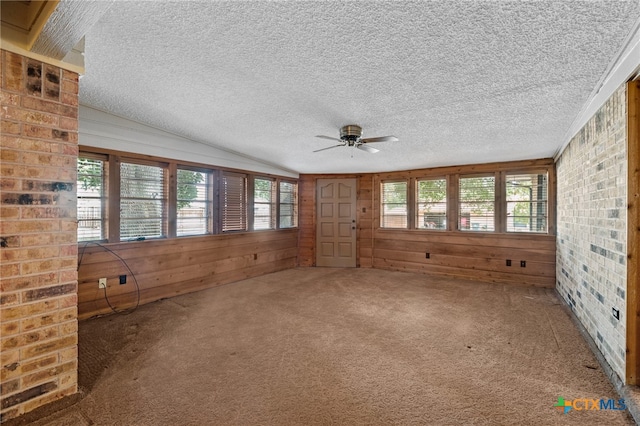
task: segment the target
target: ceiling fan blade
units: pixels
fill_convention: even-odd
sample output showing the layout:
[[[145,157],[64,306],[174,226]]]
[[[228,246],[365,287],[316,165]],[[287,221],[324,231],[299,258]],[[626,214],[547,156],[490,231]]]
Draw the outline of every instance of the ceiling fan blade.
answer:
[[[343,144],[338,144],[340,145],[336,145],[328,147],[313,151],[315,154],[315,152],[319,152],[334,148],[339,147],[346,146]]]
[[[364,151],[371,153],[375,153],[379,152],[379,150],[375,148],[362,144],[358,145],[357,144],[357,148]]]
[[[363,143],[386,142],[395,142],[400,140],[397,137],[393,136],[384,136],[382,137],[366,138],[359,140]]]
[[[314,137],[325,139],[341,142],[342,142],[342,140],[337,138],[321,135],[317,135]]]

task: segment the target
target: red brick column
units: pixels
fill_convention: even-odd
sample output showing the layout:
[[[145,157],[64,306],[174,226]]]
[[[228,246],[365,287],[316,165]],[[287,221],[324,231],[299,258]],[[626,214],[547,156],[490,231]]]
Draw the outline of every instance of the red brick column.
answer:
[[[3,50],[1,54],[1,93],[0,116],[2,120],[0,154],[0,375],[1,388],[0,412],[4,421],[63,397],[77,392],[77,305],[76,164],[78,152],[78,74]]]

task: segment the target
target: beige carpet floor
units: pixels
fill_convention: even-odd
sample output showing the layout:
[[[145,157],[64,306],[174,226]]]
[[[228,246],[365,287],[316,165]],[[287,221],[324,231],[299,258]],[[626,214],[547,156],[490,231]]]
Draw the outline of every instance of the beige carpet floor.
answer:
[[[369,269],[299,268],[144,305],[128,316],[113,315],[81,322],[79,350],[80,382],[84,396],[77,404],[33,423],[37,425],[514,425],[613,425],[634,424],[626,411],[571,411],[565,414],[553,406],[559,398],[618,398],[554,290],[465,281]]]

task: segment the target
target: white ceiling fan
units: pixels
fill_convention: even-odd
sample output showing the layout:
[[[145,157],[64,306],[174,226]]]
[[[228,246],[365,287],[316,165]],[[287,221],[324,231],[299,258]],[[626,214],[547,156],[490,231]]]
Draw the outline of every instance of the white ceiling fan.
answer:
[[[361,138],[362,134],[362,128],[357,125],[345,125],[340,130],[340,139],[322,135],[318,135],[315,137],[340,142],[339,144],[313,151],[314,152],[318,152],[339,147],[345,147],[343,146],[353,147],[371,153],[375,153],[380,150],[367,145],[371,143],[384,142],[395,142],[400,140],[394,136],[387,136],[368,138]]]

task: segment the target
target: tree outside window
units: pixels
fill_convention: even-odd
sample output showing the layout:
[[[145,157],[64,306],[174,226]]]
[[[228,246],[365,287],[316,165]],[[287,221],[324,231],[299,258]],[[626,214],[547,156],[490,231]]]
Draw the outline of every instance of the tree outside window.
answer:
[[[487,232],[495,230],[495,176],[485,176],[483,177],[461,177],[459,181],[459,208],[458,229],[469,231],[485,231]]]
[[[177,235],[179,236],[207,234],[211,232],[211,203],[209,197],[211,181],[211,173],[181,169],[177,169]]]
[[[407,208],[407,189],[408,185],[406,181],[401,182],[383,182],[381,188],[382,188],[381,207],[382,212],[381,217],[381,227],[386,228],[407,228],[407,217],[408,213]]]
[[[279,185],[279,229],[297,227],[297,184],[292,182],[287,182],[281,181]]]
[[[507,224],[507,232],[547,232],[547,177],[546,173],[536,173],[532,174],[512,174],[506,176]]]
[[[253,204],[254,212],[254,223],[253,230],[275,229],[275,185],[273,181],[268,179],[254,178],[254,195]]]
[[[166,196],[164,172],[164,167],[122,162],[120,169],[120,240],[161,237],[166,235]]]
[[[445,230],[447,227],[447,219],[446,215],[447,209],[447,179],[426,179],[417,181],[417,222],[416,227],[423,229],[438,229]]]
[[[79,157],[77,161],[77,217],[78,221],[77,238],[78,241],[88,241],[101,240],[106,237],[106,231],[105,180],[106,161],[91,158]]]

